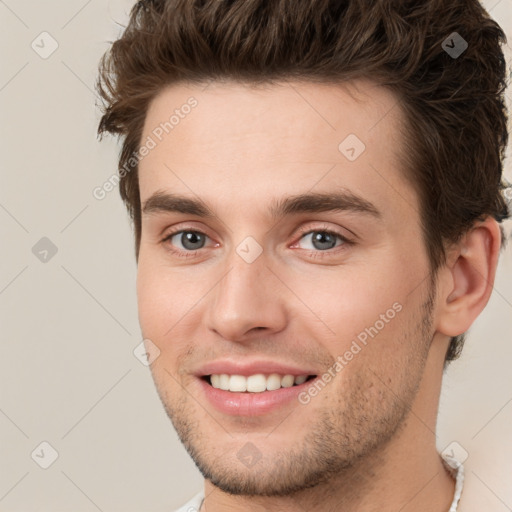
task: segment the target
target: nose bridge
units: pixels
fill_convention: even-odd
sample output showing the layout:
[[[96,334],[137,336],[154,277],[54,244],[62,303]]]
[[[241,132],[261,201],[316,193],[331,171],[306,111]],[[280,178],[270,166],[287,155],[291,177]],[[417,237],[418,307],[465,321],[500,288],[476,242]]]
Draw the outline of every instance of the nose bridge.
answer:
[[[282,296],[276,289],[275,277],[267,267],[268,259],[264,253],[250,240],[246,240],[233,249],[230,254],[226,256],[226,270],[212,293],[212,299],[209,303],[209,326],[227,339],[235,339],[243,337],[248,331],[257,327],[268,329],[272,331],[282,329],[285,322],[285,315],[284,304],[281,300]]]

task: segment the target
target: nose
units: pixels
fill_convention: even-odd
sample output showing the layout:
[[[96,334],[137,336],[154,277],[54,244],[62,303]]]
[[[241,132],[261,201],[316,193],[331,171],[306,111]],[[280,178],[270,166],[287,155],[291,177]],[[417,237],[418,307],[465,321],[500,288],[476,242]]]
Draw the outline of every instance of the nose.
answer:
[[[285,300],[285,292],[283,285],[269,268],[263,252],[253,263],[246,262],[234,251],[227,264],[227,269],[223,276],[210,294],[206,318],[207,326],[223,338],[232,341],[245,341],[255,336],[267,335],[278,332],[284,329],[287,321]]]

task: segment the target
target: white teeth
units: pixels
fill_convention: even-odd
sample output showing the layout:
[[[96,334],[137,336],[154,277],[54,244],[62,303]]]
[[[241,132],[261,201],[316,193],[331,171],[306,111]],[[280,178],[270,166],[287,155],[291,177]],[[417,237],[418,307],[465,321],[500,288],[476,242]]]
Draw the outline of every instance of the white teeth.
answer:
[[[222,376],[218,374],[214,374],[210,376],[212,386],[216,388],[221,388],[220,381],[220,377]]]
[[[229,385],[229,389],[230,391],[239,392],[243,392],[247,391],[247,380],[248,379],[243,376],[237,375],[232,375],[230,376]]]
[[[266,377],[262,374],[258,374],[250,376],[246,379],[247,383],[247,391],[252,392],[261,392],[266,391]]]
[[[230,380],[229,375],[225,374],[221,374],[219,377],[219,388],[224,390],[228,390],[229,388],[229,382]]]
[[[266,389],[269,391],[273,391],[281,388],[281,378],[282,377],[277,374],[272,374],[268,376],[266,384]]]
[[[303,383],[307,380],[307,376],[306,375],[302,375],[295,378],[295,384],[299,385]]]
[[[285,388],[292,387],[294,384],[299,385],[307,381],[308,375],[294,376],[289,374],[285,375],[271,374],[267,376],[263,374],[257,374],[247,377],[239,375],[218,374],[214,374],[210,376],[212,387],[219,389],[234,392],[246,392],[258,393],[266,391],[273,391],[285,386]]]
[[[292,387],[294,383],[294,376],[290,375],[284,375],[281,381],[281,386],[284,387]]]

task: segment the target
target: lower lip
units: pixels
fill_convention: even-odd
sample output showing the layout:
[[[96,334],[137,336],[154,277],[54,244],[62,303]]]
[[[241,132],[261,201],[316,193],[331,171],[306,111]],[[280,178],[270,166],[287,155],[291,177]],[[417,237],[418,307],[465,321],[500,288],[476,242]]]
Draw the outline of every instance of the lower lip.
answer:
[[[298,395],[311,385],[318,377],[316,377],[301,384],[287,388],[281,388],[277,390],[257,393],[241,392],[231,392],[215,388],[203,379],[199,378],[200,384],[207,399],[216,409],[225,414],[237,416],[257,416],[267,414],[295,400],[299,404]]]

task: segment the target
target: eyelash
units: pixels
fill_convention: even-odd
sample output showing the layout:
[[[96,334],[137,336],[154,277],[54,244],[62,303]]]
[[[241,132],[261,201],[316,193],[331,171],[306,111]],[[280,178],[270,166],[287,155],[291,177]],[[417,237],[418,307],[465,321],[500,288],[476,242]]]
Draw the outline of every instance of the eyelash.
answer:
[[[331,229],[319,227],[320,228],[303,228],[299,229],[299,237],[298,241],[308,234],[321,232],[320,233],[331,235],[341,240],[342,244],[339,246],[324,251],[318,250],[305,250],[309,256],[316,258],[323,258],[331,256],[347,249],[347,246],[354,245],[354,242],[348,239],[340,233]],[[197,229],[187,229],[181,228],[167,234],[162,241],[162,243],[168,246],[167,249],[179,258],[189,258],[194,257],[204,248],[187,251],[178,250],[172,247],[170,243],[167,244],[176,234],[188,232],[196,233],[208,237],[207,234]],[[327,252],[327,256],[323,255]]]

